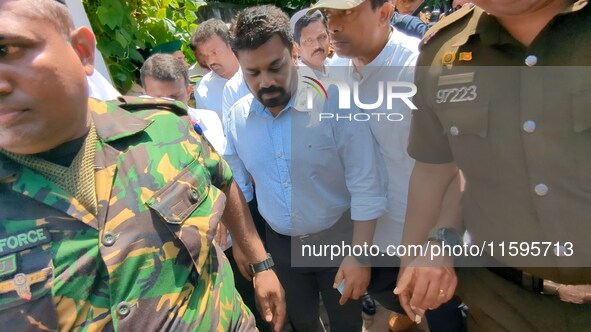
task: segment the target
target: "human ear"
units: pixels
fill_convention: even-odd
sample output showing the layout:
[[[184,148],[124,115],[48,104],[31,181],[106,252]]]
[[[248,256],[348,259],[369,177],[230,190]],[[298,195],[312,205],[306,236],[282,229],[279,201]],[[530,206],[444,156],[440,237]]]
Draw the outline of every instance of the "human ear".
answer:
[[[70,43],[77,54],[79,58],[85,69],[87,76],[91,76],[94,71],[95,42],[95,36],[89,28],[85,27],[80,27],[71,32],[71,39]]]

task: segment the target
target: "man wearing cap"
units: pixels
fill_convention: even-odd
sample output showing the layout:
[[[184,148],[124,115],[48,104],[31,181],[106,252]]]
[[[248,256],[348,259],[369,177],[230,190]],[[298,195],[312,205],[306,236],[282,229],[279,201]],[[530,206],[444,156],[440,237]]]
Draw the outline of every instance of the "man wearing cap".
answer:
[[[255,322],[235,290],[230,266],[218,246],[212,244],[214,231],[220,219],[227,225],[256,274],[254,283],[265,318],[279,331],[284,319],[284,308],[282,290],[246,210],[246,206],[227,165],[186,122],[170,112],[171,104],[163,102],[154,109],[141,109],[131,113],[111,103],[88,98],[86,79],[94,70],[94,34],[86,27],[74,29],[67,7],[53,0],[2,0],[0,5],[0,326],[7,331],[59,330],[128,331],[253,331]]]
[[[304,65],[309,67],[313,71],[317,78],[321,79],[327,76],[327,68],[326,64],[330,46],[330,39],[327,28],[326,19],[322,13],[318,10],[310,12],[309,7],[298,12],[291,18],[290,22],[294,35],[294,39],[296,47],[295,50],[298,55],[298,65]]]
[[[589,240],[591,207],[591,120],[589,90],[591,83],[591,5],[586,1],[551,0],[540,1],[473,1],[478,6],[466,5],[435,26],[423,41],[419,65],[429,69],[417,73],[417,108],[413,116],[408,152],[417,161],[412,174],[405,243],[422,243],[430,237],[437,246],[465,227],[471,235],[471,243],[479,247],[488,242],[477,267],[458,269],[458,292],[470,308],[468,327],[480,331],[584,331],[591,326],[591,285],[591,248]],[[399,279],[399,291],[410,315],[417,309],[436,307],[440,301],[439,294],[453,291],[454,270],[447,267],[407,268]],[[466,181],[462,205],[462,223],[443,224],[438,221],[441,212],[436,209],[446,199],[450,181],[460,168]],[[466,95],[455,96],[455,91],[464,91]],[[466,261],[455,259],[456,267]]]

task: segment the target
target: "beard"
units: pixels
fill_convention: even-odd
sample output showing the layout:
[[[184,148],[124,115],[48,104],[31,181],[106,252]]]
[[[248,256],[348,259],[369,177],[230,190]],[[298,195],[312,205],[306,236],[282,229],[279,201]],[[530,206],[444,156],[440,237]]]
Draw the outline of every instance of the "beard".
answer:
[[[291,97],[284,88],[273,86],[268,88],[264,88],[258,91],[256,95],[258,100],[266,107],[270,108],[274,108],[280,106],[287,105]],[[270,94],[272,93],[277,93],[277,95],[271,98],[265,98],[264,95],[266,94]]]

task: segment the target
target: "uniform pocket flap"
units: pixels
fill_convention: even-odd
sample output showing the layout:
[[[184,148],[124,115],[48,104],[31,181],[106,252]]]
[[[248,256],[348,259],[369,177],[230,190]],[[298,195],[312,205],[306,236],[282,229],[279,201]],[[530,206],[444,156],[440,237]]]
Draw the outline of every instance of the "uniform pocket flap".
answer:
[[[204,175],[205,170],[196,159],[184,169],[170,182],[152,196],[147,202],[148,206],[158,213],[167,223],[174,224],[180,224],[188,218],[192,213],[203,201],[206,197],[208,193],[210,182],[207,176]]]

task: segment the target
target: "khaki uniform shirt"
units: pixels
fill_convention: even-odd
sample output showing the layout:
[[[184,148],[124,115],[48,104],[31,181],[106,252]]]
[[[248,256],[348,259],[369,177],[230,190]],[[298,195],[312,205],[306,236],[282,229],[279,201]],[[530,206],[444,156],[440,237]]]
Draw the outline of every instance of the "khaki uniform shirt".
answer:
[[[166,110],[138,111],[132,114],[111,104],[90,99],[89,104],[98,137],[95,160],[95,181],[99,215],[92,215],[72,196],[36,172],[20,165],[0,153],[0,326],[3,331],[62,330],[101,331],[253,331],[254,321],[235,289],[230,266],[220,249],[211,242],[225,205],[225,196],[219,188],[225,188],[233,177],[226,163],[191,129],[189,124]]]
[[[467,185],[463,203],[465,224],[477,245],[484,246],[495,259],[509,266],[520,267],[540,277],[564,283],[591,283],[591,270],[559,267],[591,267],[591,139],[591,24],[591,5],[579,0],[557,16],[546,26],[529,47],[521,45],[494,18],[475,7],[468,6],[446,18],[427,33],[423,41],[417,76],[418,93],[414,100],[418,108],[413,115],[408,152],[414,159],[427,163],[441,163],[456,162],[466,175]],[[508,251],[511,240],[522,247]]]

